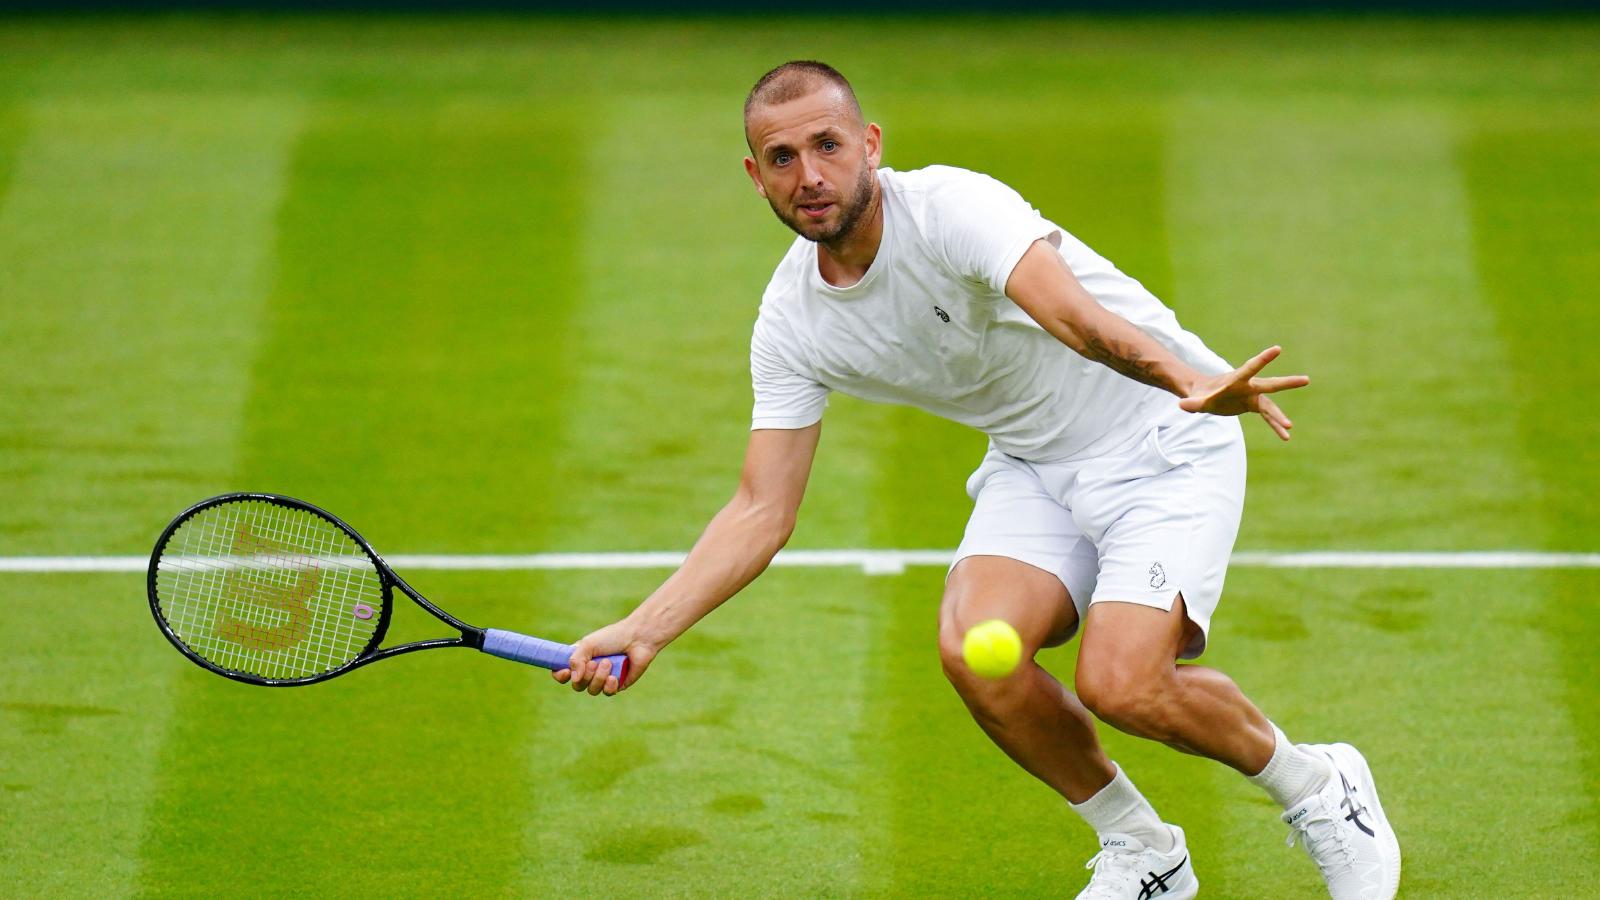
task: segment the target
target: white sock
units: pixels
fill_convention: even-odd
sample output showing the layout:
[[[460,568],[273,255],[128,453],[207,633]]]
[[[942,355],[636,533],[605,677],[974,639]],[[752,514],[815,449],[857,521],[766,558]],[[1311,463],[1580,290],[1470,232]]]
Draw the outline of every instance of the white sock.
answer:
[[[1113,780],[1089,799],[1079,804],[1068,804],[1100,835],[1127,834],[1162,853],[1170,852],[1175,845],[1171,831],[1161,820],[1153,808],[1118,766]]]
[[[1263,789],[1284,809],[1288,810],[1325,785],[1334,771],[1326,761],[1292,744],[1274,723],[1272,727],[1275,737],[1275,749],[1267,765],[1259,774],[1247,776],[1250,781]]]

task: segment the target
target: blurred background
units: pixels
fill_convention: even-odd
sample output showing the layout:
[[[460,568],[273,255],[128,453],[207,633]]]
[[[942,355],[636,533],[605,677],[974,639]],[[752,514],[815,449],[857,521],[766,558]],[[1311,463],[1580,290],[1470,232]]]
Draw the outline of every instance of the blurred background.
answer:
[[[258,4],[11,3],[0,17],[0,896],[561,894],[1020,897],[1075,893],[1094,838],[1060,801],[988,744],[941,676],[934,640],[942,569],[777,568],[663,653],[638,688],[609,702],[574,697],[536,672],[462,652],[420,653],[303,690],[254,689],[208,675],[176,654],[150,622],[141,559],[170,517],[201,497],[247,488],[298,495],[343,516],[385,554],[684,551],[734,488],[749,420],[748,338],[765,280],[791,240],[741,173],[740,103],[758,75],[789,58],[822,58],[850,76],[895,168],[962,165],[997,177],[1156,292],[1213,348],[1235,362],[1274,342],[1315,384],[1284,402],[1297,427],[1287,446],[1250,421],[1251,482],[1240,552],[1523,552],[1470,567],[1234,567],[1204,662],[1224,668],[1297,740],[1355,742],[1371,760],[1406,852],[1405,896],[1580,897],[1600,859],[1600,695],[1593,686],[1600,537],[1595,285],[1600,277],[1600,20],[1573,3],[1412,2],[1295,5],[1091,4],[1043,15],[950,4],[821,5],[777,15],[731,5],[530,4],[471,14],[408,3]],[[952,549],[971,506],[961,487],[985,440],[918,412],[833,398],[795,549]],[[1263,798],[1235,773],[1103,730],[1115,756],[1190,841],[1207,897],[1319,896],[1320,883]],[[465,621],[573,638],[632,609],[666,570],[401,572]],[[420,611],[400,607],[397,638],[440,634]],[[1040,656],[1070,680],[1075,644]]]

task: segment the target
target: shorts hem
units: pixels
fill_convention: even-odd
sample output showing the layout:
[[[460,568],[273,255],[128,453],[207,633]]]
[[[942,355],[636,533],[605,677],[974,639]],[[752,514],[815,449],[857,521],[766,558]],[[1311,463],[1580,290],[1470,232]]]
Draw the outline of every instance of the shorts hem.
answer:
[[[1097,603],[1116,602],[1133,604],[1170,612],[1180,595],[1184,594],[1183,588],[1175,588],[1169,592],[1164,591],[1159,595],[1146,592],[1143,596],[1135,596],[1130,592],[1124,593],[1112,592],[1106,595],[1097,589],[1094,596],[1089,600],[1088,607]],[[1198,617],[1194,614],[1194,604],[1185,596],[1184,618],[1198,627],[1199,633],[1198,644],[1186,645],[1178,655],[1178,659],[1195,659],[1203,654],[1209,643],[1210,616]]]
[[[1070,598],[1071,588],[1062,575],[1059,561],[1055,564],[1041,556],[1035,556],[1007,548],[963,547],[958,549],[946,573],[946,580],[957,564],[968,558],[976,556],[993,556],[1012,560],[1026,564],[1050,574],[1062,583],[1064,589],[1068,591]]]

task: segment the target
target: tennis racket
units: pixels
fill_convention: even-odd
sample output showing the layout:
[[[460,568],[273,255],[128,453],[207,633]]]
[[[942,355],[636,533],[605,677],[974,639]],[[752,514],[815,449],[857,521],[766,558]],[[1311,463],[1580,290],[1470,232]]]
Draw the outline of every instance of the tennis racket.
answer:
[[[353,528],[328,512],[303,501],[268,493],[235,493],[207,499],[187,509],[169,524],[155,545],[147,573],[150,608],[163,634],[187,657],[209,671],[245,683],[270,686],[295,686],[320,682],[380,659],[433,648],[463,647],[552,670],[567,668],[574,647],[514,632],[470,626],[435,606],[400,578]],[[396,587],[425,611],[459,631],[460,636],[419,641],[380,649],[391,618]],[[611,673],[626,680],[627,657],[610,655]]]

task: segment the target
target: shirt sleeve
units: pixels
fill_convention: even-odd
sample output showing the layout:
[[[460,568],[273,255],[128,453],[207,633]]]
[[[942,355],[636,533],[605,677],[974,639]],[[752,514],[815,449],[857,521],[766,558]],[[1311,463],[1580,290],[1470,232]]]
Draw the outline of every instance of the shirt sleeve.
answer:
[[[751,429],[797,429],[807,427],[819,421],[827,404],[829,389],[796,369],[781,351],[776,329],[764,319],[758,318],[751,342],[751,372],[754,397]]]
[[[964,172],[949,179],[930,196],[935,245],[953,271],[960,277],[985,284],[1000,294],[1004,294],[1006,283],[1013,269],[1034,242],[1040,239],[1058,240],[1058,229],[1035,210],[1015,190],[992,178],[977,173]]]

